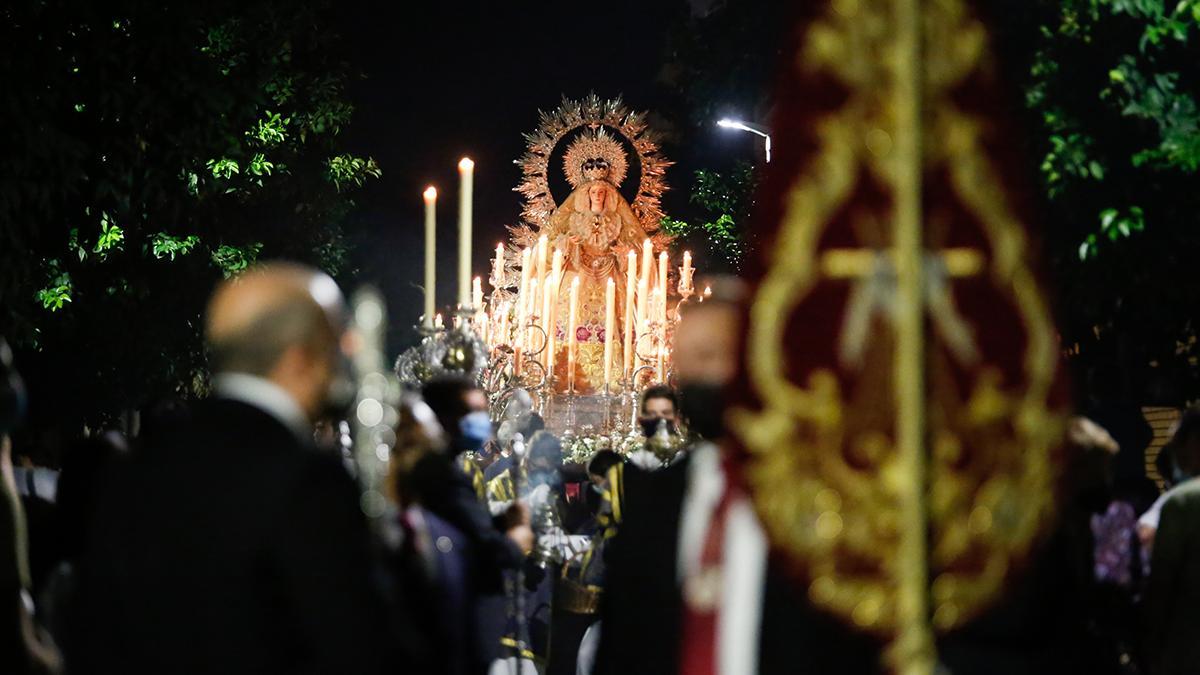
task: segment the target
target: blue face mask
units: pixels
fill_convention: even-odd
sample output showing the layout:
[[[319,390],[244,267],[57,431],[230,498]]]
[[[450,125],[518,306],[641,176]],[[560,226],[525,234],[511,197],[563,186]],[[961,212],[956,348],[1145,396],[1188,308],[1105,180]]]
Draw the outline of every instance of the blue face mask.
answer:
[[[464,416],[459,423],[460,435],[457,450],[462,451],[479,452],[492,435],[492,423],[487,412],[483,411],[477,411]]]

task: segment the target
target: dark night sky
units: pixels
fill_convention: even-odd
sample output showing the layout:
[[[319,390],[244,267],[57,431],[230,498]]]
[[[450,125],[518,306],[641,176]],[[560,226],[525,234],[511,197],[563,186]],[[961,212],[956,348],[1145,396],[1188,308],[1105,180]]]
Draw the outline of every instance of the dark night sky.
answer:
[[[430,183],[439,188],[438,306],[449,305],[455,295],[457,160],[466,154],[476,161],[474,264],[475,273],[484,273],[496,244],[507,236],[503,226],[518,220],[521,197],[512,191],[521,174],[513,162],[524,150],[522,134],[537,127],[537,111],[554,109],[564,94],[575,99],[593,91],[605,98],[621,94],[630,107],[658,112],[665,127],[679,129],[664,146],[668,157],[680,162],[667,173],[675,189],[664,201],[670,214],[686,208],[686,193],[692,166],[711,166],[717,157],[753,157],[753,140],[746,135],[686,127],[677,95],[659,81],[669,30],[686,20],[689,3],[676,0],[621,0],[595,3],[568,2],[538,3],[525,1],[474,5],[450,2],[413,2],[384,13],[366,3],[352,2],[340,7],[337,30],[344,36],[351,64],[365,75],[350,94],[357,108],[348,136],[353,150],[377,158],[384,176],[362,192],[350,225],[362,280],[380,284],[391,306],[391,347],[396,351],[416,337],[410,328],[420,314],[423,240],[421,191]]]

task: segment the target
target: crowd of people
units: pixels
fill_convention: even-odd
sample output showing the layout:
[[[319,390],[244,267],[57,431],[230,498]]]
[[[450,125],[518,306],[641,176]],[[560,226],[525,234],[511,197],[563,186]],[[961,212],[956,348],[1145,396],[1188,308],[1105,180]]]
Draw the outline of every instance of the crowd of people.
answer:
[[[67,448],[56,471],[13,462],[8,432],[19,423],[24,394],[10,352],[0,344],[0,659],[2,673],[235,673],[628,674],[871,673],[885,663],[880,644],[818,610],[770,546],[728,451],[724,392],[737,371],[741,327],[740,286],[720,283],[708,302],[686,306],[674,337],[675,387],[656,385],[643,391],[639,415],[648,448],[627,457],[606,448],[582,463],[567,461],[561,440],[521,395],[512,396],[502,420],[492,420],[487,394],[465,376],[440,376],[403,396],[386,486],[391,509],[375,522],[365,517],[352,466],[314,425],[345,413],[346,309],[336,283],[318,271],[272,263],[219,286],[210,301],[204,329],[213,372],[210,398],[161,408],[133,439],[114,433],[96,433]],[[1200,409],[1186,410],[1160,464],[1170,488],[1150,505],[1116,497],[1106,469],[1118,447],[1109,434],[1087,420],[1076,420],[1068,440],[1077,451],[1059,526],[1023,581],[980,621],[938,643],[943,666],[950,672],[1200,673],[1200,433]]]

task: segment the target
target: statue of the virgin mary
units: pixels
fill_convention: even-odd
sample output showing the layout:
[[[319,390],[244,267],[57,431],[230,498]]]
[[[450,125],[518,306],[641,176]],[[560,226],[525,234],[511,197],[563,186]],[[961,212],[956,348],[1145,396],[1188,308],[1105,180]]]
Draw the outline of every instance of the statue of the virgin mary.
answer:
[[[602,390],[604,381],[604,344],[610,337],[605,334],[607,281],[613,280],[616,291],[616,325],[618,330],[613,347],[613,373],[621,374],[623,321],[628,251],[640,251],[648,234],[619,189],[627,174],[627,155],[620,141],[602,128],[585,131],[569,144],[564,156],[564,171],[573,191],[552,213],[541,232],[547,235],[552,249],[563,251],[564,271],[560,286],[557,331],[556,377],[561,386],[567,382],[568,296],[574,279],[579,278],[579,300],[576,332],[577,346],[575,389],[579,394]]]

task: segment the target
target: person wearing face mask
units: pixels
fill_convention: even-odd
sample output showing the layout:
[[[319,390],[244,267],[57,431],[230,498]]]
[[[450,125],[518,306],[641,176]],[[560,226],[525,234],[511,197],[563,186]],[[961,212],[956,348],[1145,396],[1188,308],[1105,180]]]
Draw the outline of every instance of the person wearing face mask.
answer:
[[[469,649],[467,672],[484,673],[500,655],[500,641],[505,629],[504,571],[518,569],[534,545],[528,510],[518,503],[493,516],[486,507],[483,474],[466,456],[477,451],[491,438],[492,425],[488,416],[486,395],[475,383],[463,376],[441,376],[426,383],[421,394],[443,430],[442,451],[425,453],[412,469],[411,482],[423,507],[459,531],[467,541],[469,550],[466,593],[474,607],[475,627],[470,633],[473,639]]]
[[[703,302],[686,305],[674,335],[673,354],[681,413],[696,439],[688,452],[662,470],[650,472],[626,465],[618,475],[619,514],[604,553],[604,589],[600,611],[601,627],[594,672],[598,675],[705,673],[833,672],[834,668],[808,659],[823,641],[843,640],[834,622],[820,619],[779,572],[768,574],[767,540],[748,497],[737,488],[737,476],[727,454],[730,445],[726,430],[726,389],[739,367],[745,291],[739,279],[723,278],[711,280],[712,295]],[[856,645],[844,653],[861,655],[863,663],[874,664],[876,651]],[[845,660],[846,672],[865,672],[853,658]]]
[[[640,408],[639,422],[644,436],[648,438],[653,436],[660,426],[660,422],[665,422],[669,433],[674,433],[679,424],[679,404],[677,392],[670,386],[663,384],[657,384],[646,388],[642,394]]]
[[[381,590],[376,587],[369,530],[359,504],[359,490],[337,456],[315,448],[312,425],[340,401],[346,310],[340,289],[329,276],[297,264],[264,264],[219,285],[209,303],[204,330],[213,370],[213,397],[195,404],[184,422],[156,434],[153,443],[114,468],[98,498],[88,545],[80,565],[77,609],[68,625],[74,636],[67,664],[74,673],[209,673],[382,672],[386,624]]]

